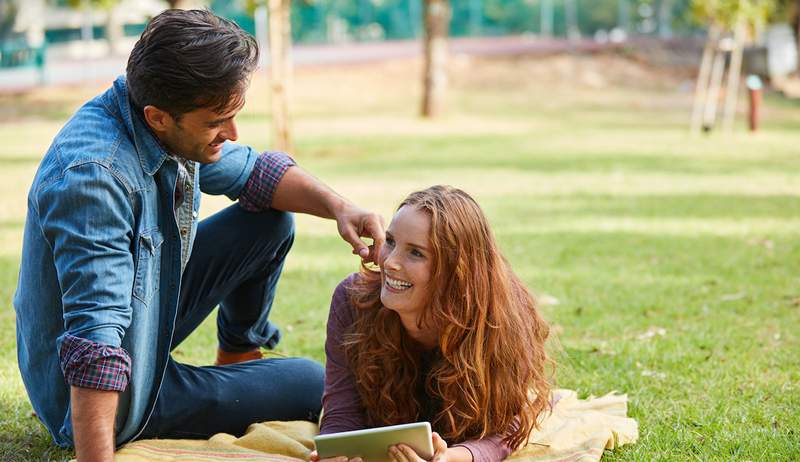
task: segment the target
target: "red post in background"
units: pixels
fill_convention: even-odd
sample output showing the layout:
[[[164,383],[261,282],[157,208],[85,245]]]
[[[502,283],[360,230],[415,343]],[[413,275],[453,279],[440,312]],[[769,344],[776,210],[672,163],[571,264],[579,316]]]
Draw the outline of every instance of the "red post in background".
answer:
[[[762,92],[763,84],[760,78],[756,75],[749,75],[746,81],[746,85],[748,89],[749,97],[749,126],[751,132],[757,132],[759,125],[760,109],[762,98]]]

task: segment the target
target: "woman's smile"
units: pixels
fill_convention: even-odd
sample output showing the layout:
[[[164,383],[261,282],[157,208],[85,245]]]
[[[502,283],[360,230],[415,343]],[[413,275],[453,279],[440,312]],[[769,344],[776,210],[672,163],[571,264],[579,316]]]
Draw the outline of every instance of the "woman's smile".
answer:
[[[392,292],[398,293],[403,292],[413,287],[412,283],[390,277],[391,276],[385,275],[385,284],[388,290]]]

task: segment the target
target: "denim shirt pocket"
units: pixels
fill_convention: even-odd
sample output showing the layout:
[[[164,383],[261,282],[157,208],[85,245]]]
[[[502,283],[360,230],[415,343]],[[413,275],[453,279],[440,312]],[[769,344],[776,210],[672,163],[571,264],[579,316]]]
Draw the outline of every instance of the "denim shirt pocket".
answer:
[[[160,257],[161,253],[161,246],[163,242],[163,237],[158,229],[150,229],[143,232],[139,235],[139,242],[136,260],[136,268],[133,292],[133,296],[138,299],[146,305],[150,303],[154,293],[158,291],[161,261]]]

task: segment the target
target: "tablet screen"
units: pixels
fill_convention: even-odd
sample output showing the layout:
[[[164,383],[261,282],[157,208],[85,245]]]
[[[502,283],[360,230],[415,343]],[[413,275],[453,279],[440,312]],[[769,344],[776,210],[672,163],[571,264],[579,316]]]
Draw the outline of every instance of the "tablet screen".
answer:
[[[366,462],[389,462],[388,448],[397,444],[405,444],[411,447],[422,459],[429,459],[433,457],[433,450],[430,424],[426,422],[415,423],[320,435],[314,438],[316,449],[321,459],[340,456],[345,456],[349,458],[360,457]]]

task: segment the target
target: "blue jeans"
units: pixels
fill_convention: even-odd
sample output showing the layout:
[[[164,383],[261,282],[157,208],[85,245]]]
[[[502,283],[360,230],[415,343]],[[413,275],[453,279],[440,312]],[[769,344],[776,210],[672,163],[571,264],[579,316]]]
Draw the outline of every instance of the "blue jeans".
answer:
[[[172,346],[173,350],[219,305],[217,320],[219,346],[228,351],[247,351],[259,346],[273,348],[280,339],[280,332],[268,319],[281,269],[294,237],[292,214],[270,210],[260,213],[248,213],[233,205],[199,223],[191,257],[183,274],[178,312]],[[324,377],[323,367],[316,362],[302,358],[264,359],[231,365],[198,367],[179,363],[171,357],[153,412],[140,438],[206,438],[221,431],[240,436],[251,423],[272,420],[317,420],[320,411]]]

